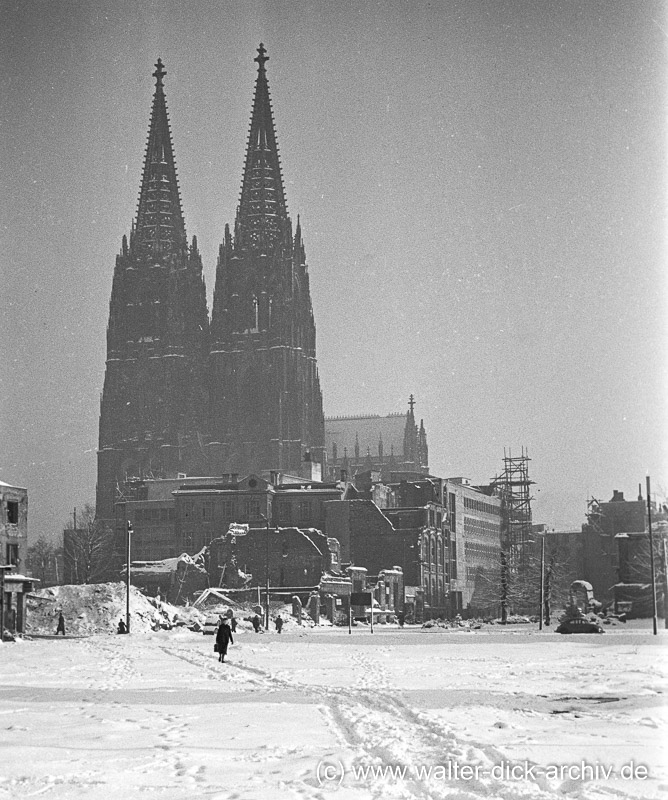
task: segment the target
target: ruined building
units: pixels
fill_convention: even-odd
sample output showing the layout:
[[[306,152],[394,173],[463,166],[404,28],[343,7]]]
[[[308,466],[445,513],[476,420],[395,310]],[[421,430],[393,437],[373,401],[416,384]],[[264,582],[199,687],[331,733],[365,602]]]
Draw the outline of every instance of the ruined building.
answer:
[[[265,66],[268,59],[261,44],[256,59],[258,70],[240,201],[233,233],[226,227],[217,267],[212,319],[209,323],[201,260],[195,239],[187,241],[163,84],[166,73],[159,59],[154,74],[156,82],[136,220],[117,257],[110,304],[105,382],[101,402],[96,506],[98,518],[113,520],[115,500],[123,498],[128,478],[176,478],[180,475],[214,475],[275,470],[300,474],[304,465],[321,465],[324,458],[324,423],[315,349],[315,330],[304,249],[299,220],[294,233],[287,209]]]

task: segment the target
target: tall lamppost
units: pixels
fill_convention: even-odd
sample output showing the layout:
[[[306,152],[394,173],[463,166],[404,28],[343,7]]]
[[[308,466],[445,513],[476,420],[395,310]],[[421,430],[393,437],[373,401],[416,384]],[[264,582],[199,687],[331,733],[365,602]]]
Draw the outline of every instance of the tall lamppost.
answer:
[[[657,612],[656,587],[656,582],[654,558],[654,550],[652,524],[650,490],[650,476],[646,475],[647,501],[648,523],[650,558],[651,582],[653,621],[653,634],[658,635]]]
[[[543,623],[545,599],[545,531],[540,535],[541,539],[540,574],[540,590],[539,613],[539,630],[543,630]]]
[[[130,595],[131,573],[131,536],[133,532],[132,522],[128,520],[126,524],[127,532],[127,549],[126,556],[127,560],[126,573],[126,623],[127,633],[130,634]]]
[[[265,568],[266,590],[265,617],[265,629],[269,631],[269,592],[270,588],[269,567],[269,533],[270,527],[269,514],[268,512],[266,517],[264,514],[259,515],[265,520],[266,525],[265,546]]]

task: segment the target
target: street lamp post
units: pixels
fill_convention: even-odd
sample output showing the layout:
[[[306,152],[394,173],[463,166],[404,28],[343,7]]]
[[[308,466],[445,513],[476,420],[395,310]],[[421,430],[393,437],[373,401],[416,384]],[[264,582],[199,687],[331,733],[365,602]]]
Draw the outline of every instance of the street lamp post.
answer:
[[[539,619],[539,630],[543,630],[543,620],[545,600],[545,533],[541,537],[540,581],[540,596]]]
[[[267,516],[261,514],[261,516],[265,521],[266,525],[265,546],[265,570],[266,588],[265,619],[265,629],[269,631],[269,597],[270,589],[269,566],[269,535],[270,523],[268,513]]]
[[[652,527],[651,507],[650,492],[650,476],[646,475],[647,500],[648,522],[649,543],[650,553],[651,587],[652,595],[653,627],[653,634],[658,635],[657,613],[656,584],[654,556],[653,536]]]
[[[663,593],[664,601],[663,605],[664,613],[664,628],[668,630],[668,555],[666,545],[665,532],[663,532],[661,540],[662,546],[663,578]]]
[[[126,623],[127,633],[130,634],[130,596],[131,574],[131,536],[133,532],[133,528],[131,523],[128,519],[127,524],[127,549],[126,556],[127,560],[126,565]]]

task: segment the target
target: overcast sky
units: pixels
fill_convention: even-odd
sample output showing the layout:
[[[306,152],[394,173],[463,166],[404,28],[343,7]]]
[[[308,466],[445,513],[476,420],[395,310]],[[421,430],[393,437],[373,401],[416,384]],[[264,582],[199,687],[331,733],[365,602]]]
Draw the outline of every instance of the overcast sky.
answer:
[[[657,490],[668,490],[666,439],[666,5],[662,2],[471,0],[360,2],[250,2],[0,0],[0,105],[2,392],[0,480],[29,488],[31,538],[58,533],[74,507],[95,500],[99,399],[103,383],[109,298],[115,257],[135,214],[158,56],[166,65],[165,85],[188,236],[197,235],[211,298],[217,249],[238,200],[255,76],[256,47],[263,41],[290,214],[301,215],[318,336],[317,349],[326,415],[404,411],[411,392],[427,428],[432,474],[487,481],[502,469],[504,452],[529,452],[535,520],[557,528],[580,527],[589,495],[606,501],[617,488],[633,500],[648,471]]]

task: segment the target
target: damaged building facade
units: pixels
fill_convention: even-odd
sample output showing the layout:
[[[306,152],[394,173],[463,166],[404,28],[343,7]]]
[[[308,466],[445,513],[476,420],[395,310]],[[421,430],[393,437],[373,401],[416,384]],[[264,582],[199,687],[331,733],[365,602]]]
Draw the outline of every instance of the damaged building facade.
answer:
[[[26,489],[8,484],[0,481],[0,565],[5,565],[20,569],[26,564],[28,552],[28,493]]]

